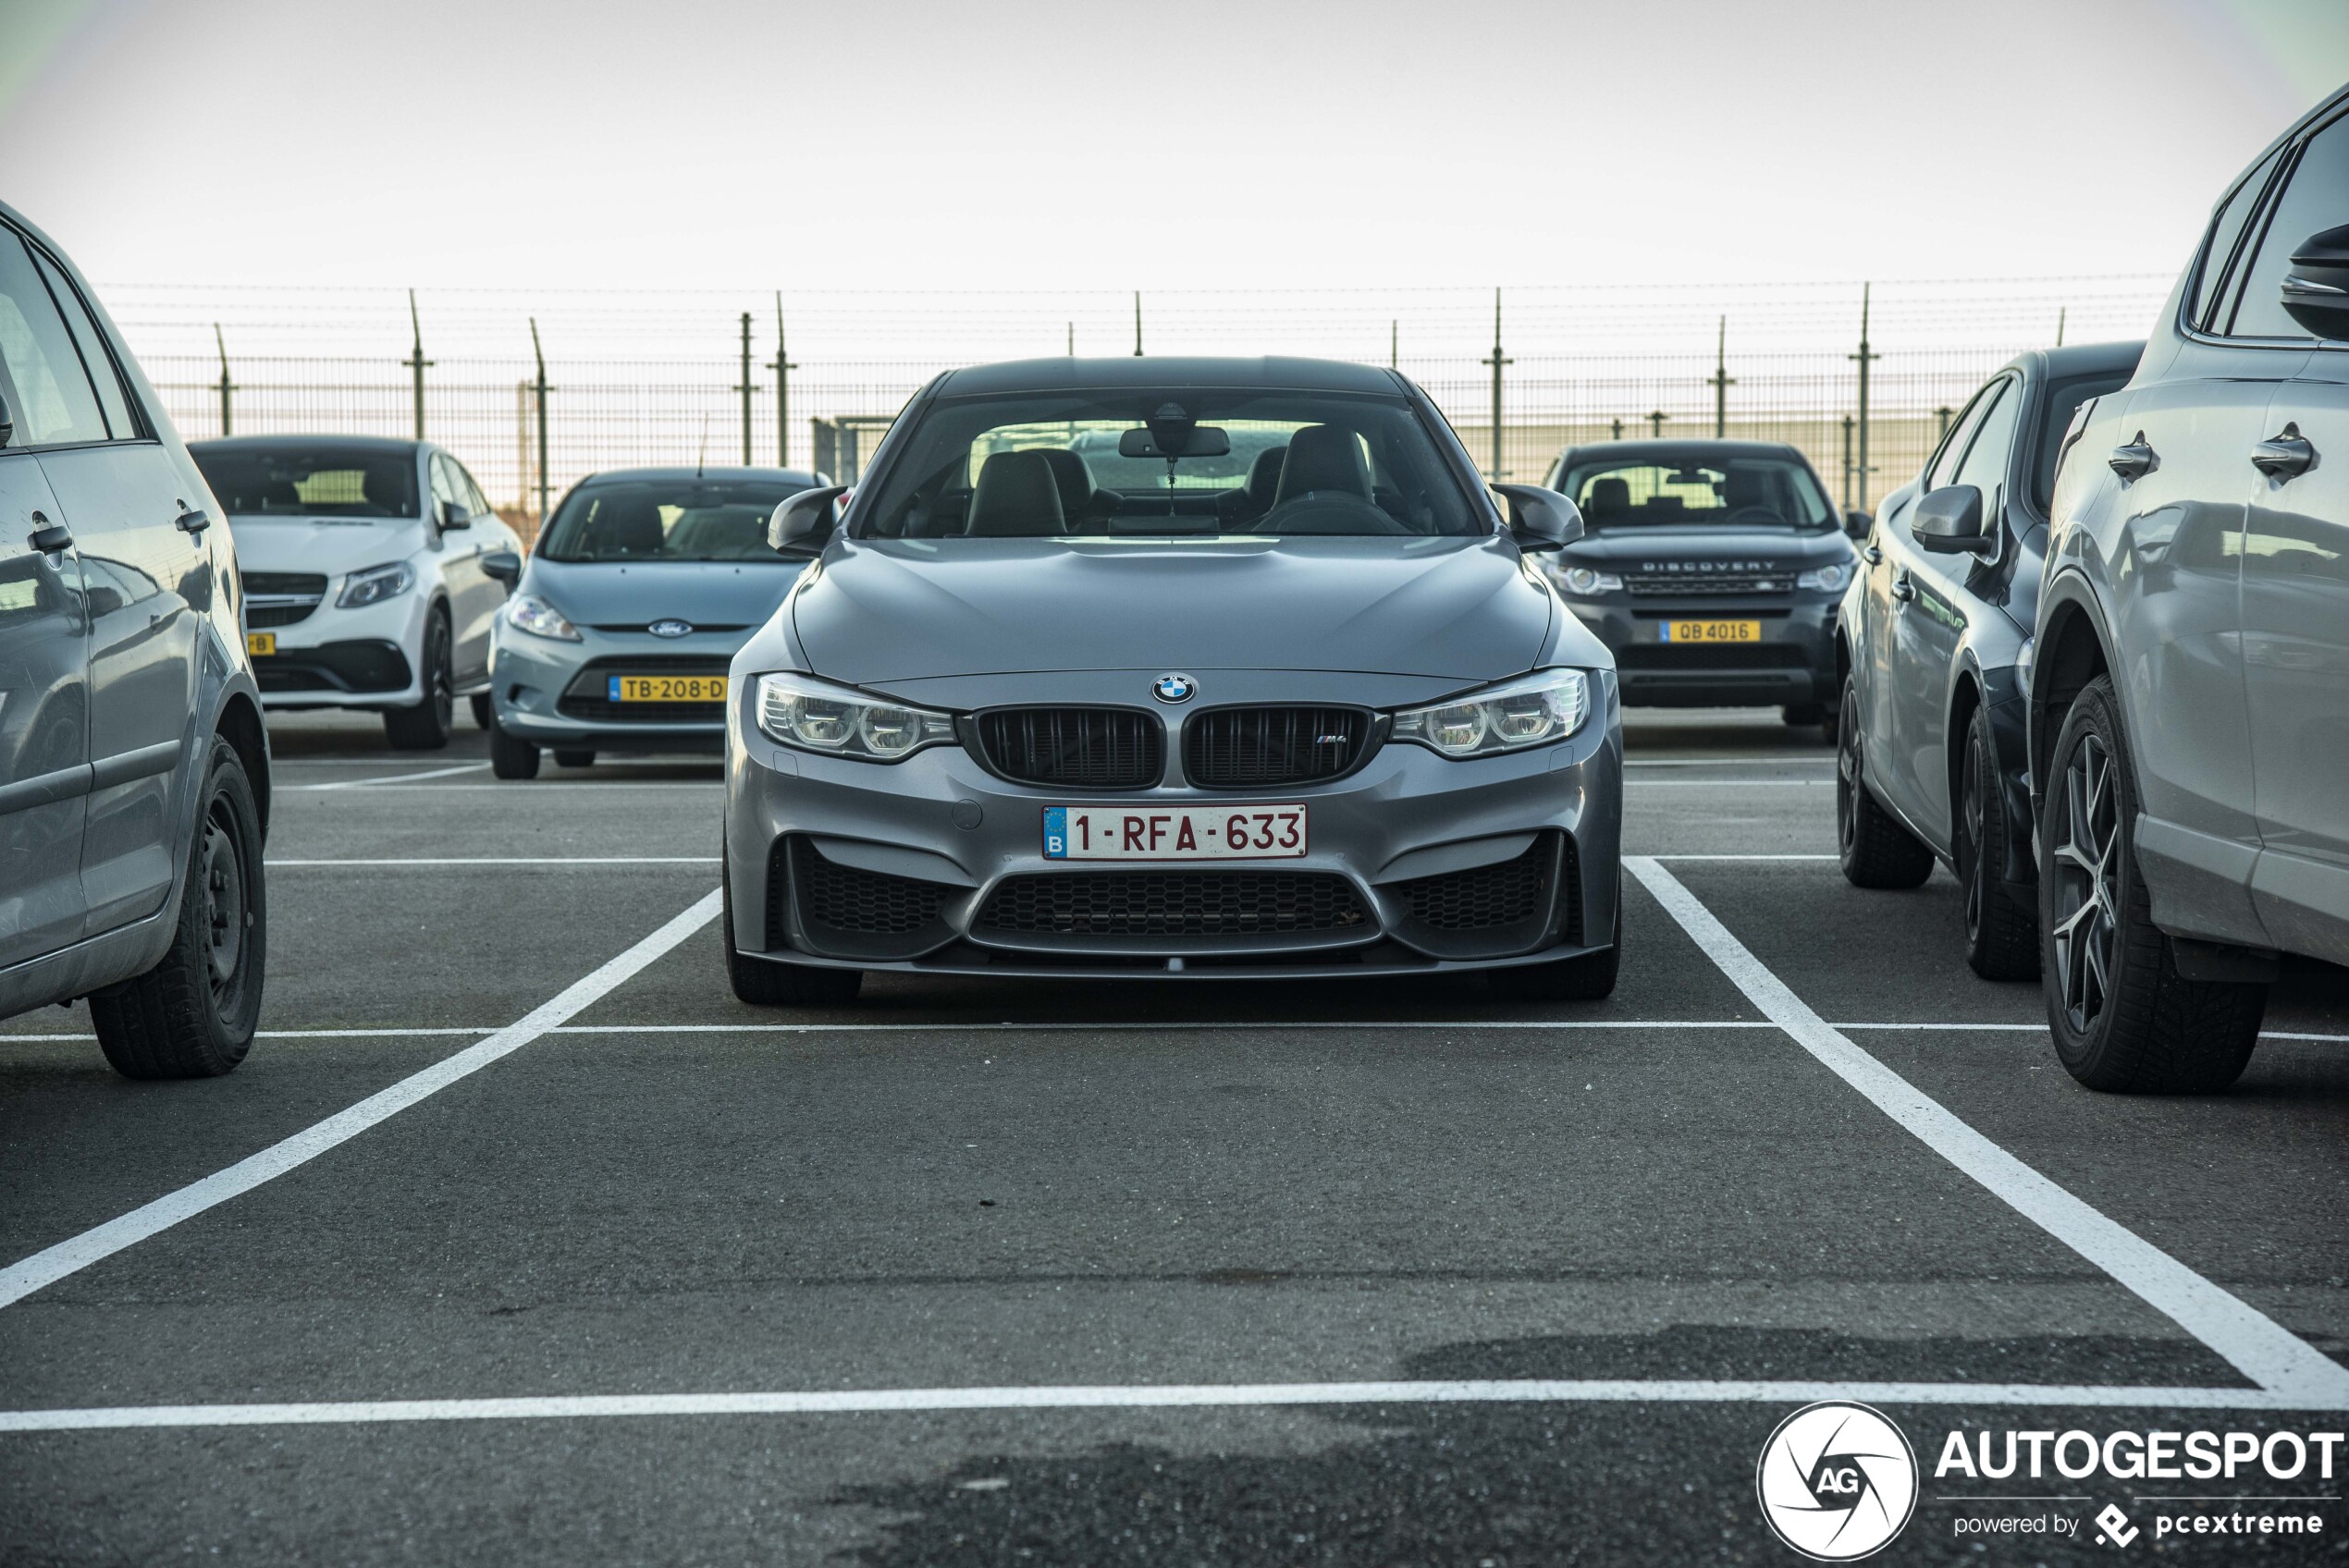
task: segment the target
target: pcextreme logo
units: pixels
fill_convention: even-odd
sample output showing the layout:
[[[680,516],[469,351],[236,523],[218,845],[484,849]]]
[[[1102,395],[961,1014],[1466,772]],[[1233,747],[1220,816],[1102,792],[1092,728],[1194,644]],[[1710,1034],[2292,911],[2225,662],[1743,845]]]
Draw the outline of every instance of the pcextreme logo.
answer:
[[[1919,1470],[1914,1453],[1900,1427],[1873,1407],[1847,1402],[1821,1402],[1798,1410],[1782,1421],[1766,1440],[1757,1465],[1757,1493],[1765,1523],[1785,1545],[1814,1561],[1839,1562],[1868,1557],[1891,1542],[1909,1522],[1917,1502]]]

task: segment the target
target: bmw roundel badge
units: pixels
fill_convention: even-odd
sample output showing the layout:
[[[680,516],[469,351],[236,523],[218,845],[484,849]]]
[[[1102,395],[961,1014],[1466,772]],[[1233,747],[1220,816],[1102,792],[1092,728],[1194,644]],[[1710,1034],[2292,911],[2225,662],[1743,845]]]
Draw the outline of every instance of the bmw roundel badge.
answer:
[[[665,638],[678,638],[691,633],[694,629],[689,622],[680,619],[661,619],[650,623],[646,629],[651,634]]]
[[[1188,674],[1169,672],[1161,676],[1152,683],[1151,691],[1155,699],[1167,704],[1180,704],[1187,701],[1196,694],[1197,683]]]

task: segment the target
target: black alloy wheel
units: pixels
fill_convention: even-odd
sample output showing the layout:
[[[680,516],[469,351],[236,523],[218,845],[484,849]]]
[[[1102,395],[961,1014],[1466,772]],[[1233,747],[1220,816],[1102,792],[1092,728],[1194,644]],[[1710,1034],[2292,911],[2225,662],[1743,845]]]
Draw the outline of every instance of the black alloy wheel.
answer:
[[[1961,762],[1958,823],[1953,846],[1953,862],[1962,887],[1967,961],[1977,974],[1991,980],[2037,979],[2039,961],[2035,907],[2020,906],[2006,891],[2005,870],[2013,828],[2005,813],[1996,750],[1987,713],[1977,706],[1968,725]]]
[[[1837,724],[1838,768],[1836,801],[1839,864],[1847,880],[1856,887],[1889,889],[1914,888],[1929,877],[1934,863],[1932,852],[1876,802],[1864,780],[1856,681],[1847,676]]]
[[[408,707],[386,710],[384,717],[387,740],[394,748],[405,750],[437,750],[447,746],[454,726],[453,639],[446,610],[436,610],[429,620],[423,650],[424,692],[419,702]]]

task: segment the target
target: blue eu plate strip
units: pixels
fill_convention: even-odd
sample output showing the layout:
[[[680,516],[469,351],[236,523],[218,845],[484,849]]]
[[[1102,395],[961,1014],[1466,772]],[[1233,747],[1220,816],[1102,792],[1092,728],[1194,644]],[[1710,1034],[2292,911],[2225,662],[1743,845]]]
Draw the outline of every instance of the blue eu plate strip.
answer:
[[[615,703],[621,701],[621,679],[614,675],[608,680],[608,700]]]
[[[1043,853],[1045,858],[1059,859],[1067,858],[1067,807],[1049,807],[1044,810]]]

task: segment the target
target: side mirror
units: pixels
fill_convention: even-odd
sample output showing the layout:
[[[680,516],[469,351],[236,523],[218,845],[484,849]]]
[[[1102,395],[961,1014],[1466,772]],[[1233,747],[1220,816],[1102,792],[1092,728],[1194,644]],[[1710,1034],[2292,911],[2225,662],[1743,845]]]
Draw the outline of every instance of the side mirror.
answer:
[[[1921,548],[1932,553],[1960,553],[1986,556],[1995,553],[1995,540],[1986,536],[1984,499],[1978,486],[1958,484],[1931,491],[1916,503],[1910,530]]]
[[[770,515],[767,542],[780,554],[812,556],[818,553],[835,526],[834,504],[846,491],[846,486],[827,486],[799,492],[779,504]]]
[[[484,554],[480,558],[480,566],[486,575],[505,584],[510,591],[518,585],[523,567],[522,557],[512,550],[498,550]]]
[[[1563,494],[1542,486],[1496,482],[1490,487],[1508,503],[1509,527],[1521,551],[1553,551],[1583,538],[1585,531],[1583,520],[1574,502]]]
[[[2281,304],[2293,320],[2320,340],[2349,340],[2349,225],[2318,232],[2297,246],[2290,259],[2290,270],[2281,283]]]
[[[460,502],[445,501],[440,504],[439,518],[439,527],[442,533],[471,529],[472,525],[472,515],[468,508]]]
[[[1874,519],[1872,514],[1864,510],[1854,508],[1844,511],[1842,519],[1843,532],[1853,540],[1864,540],[1873,528]]]

